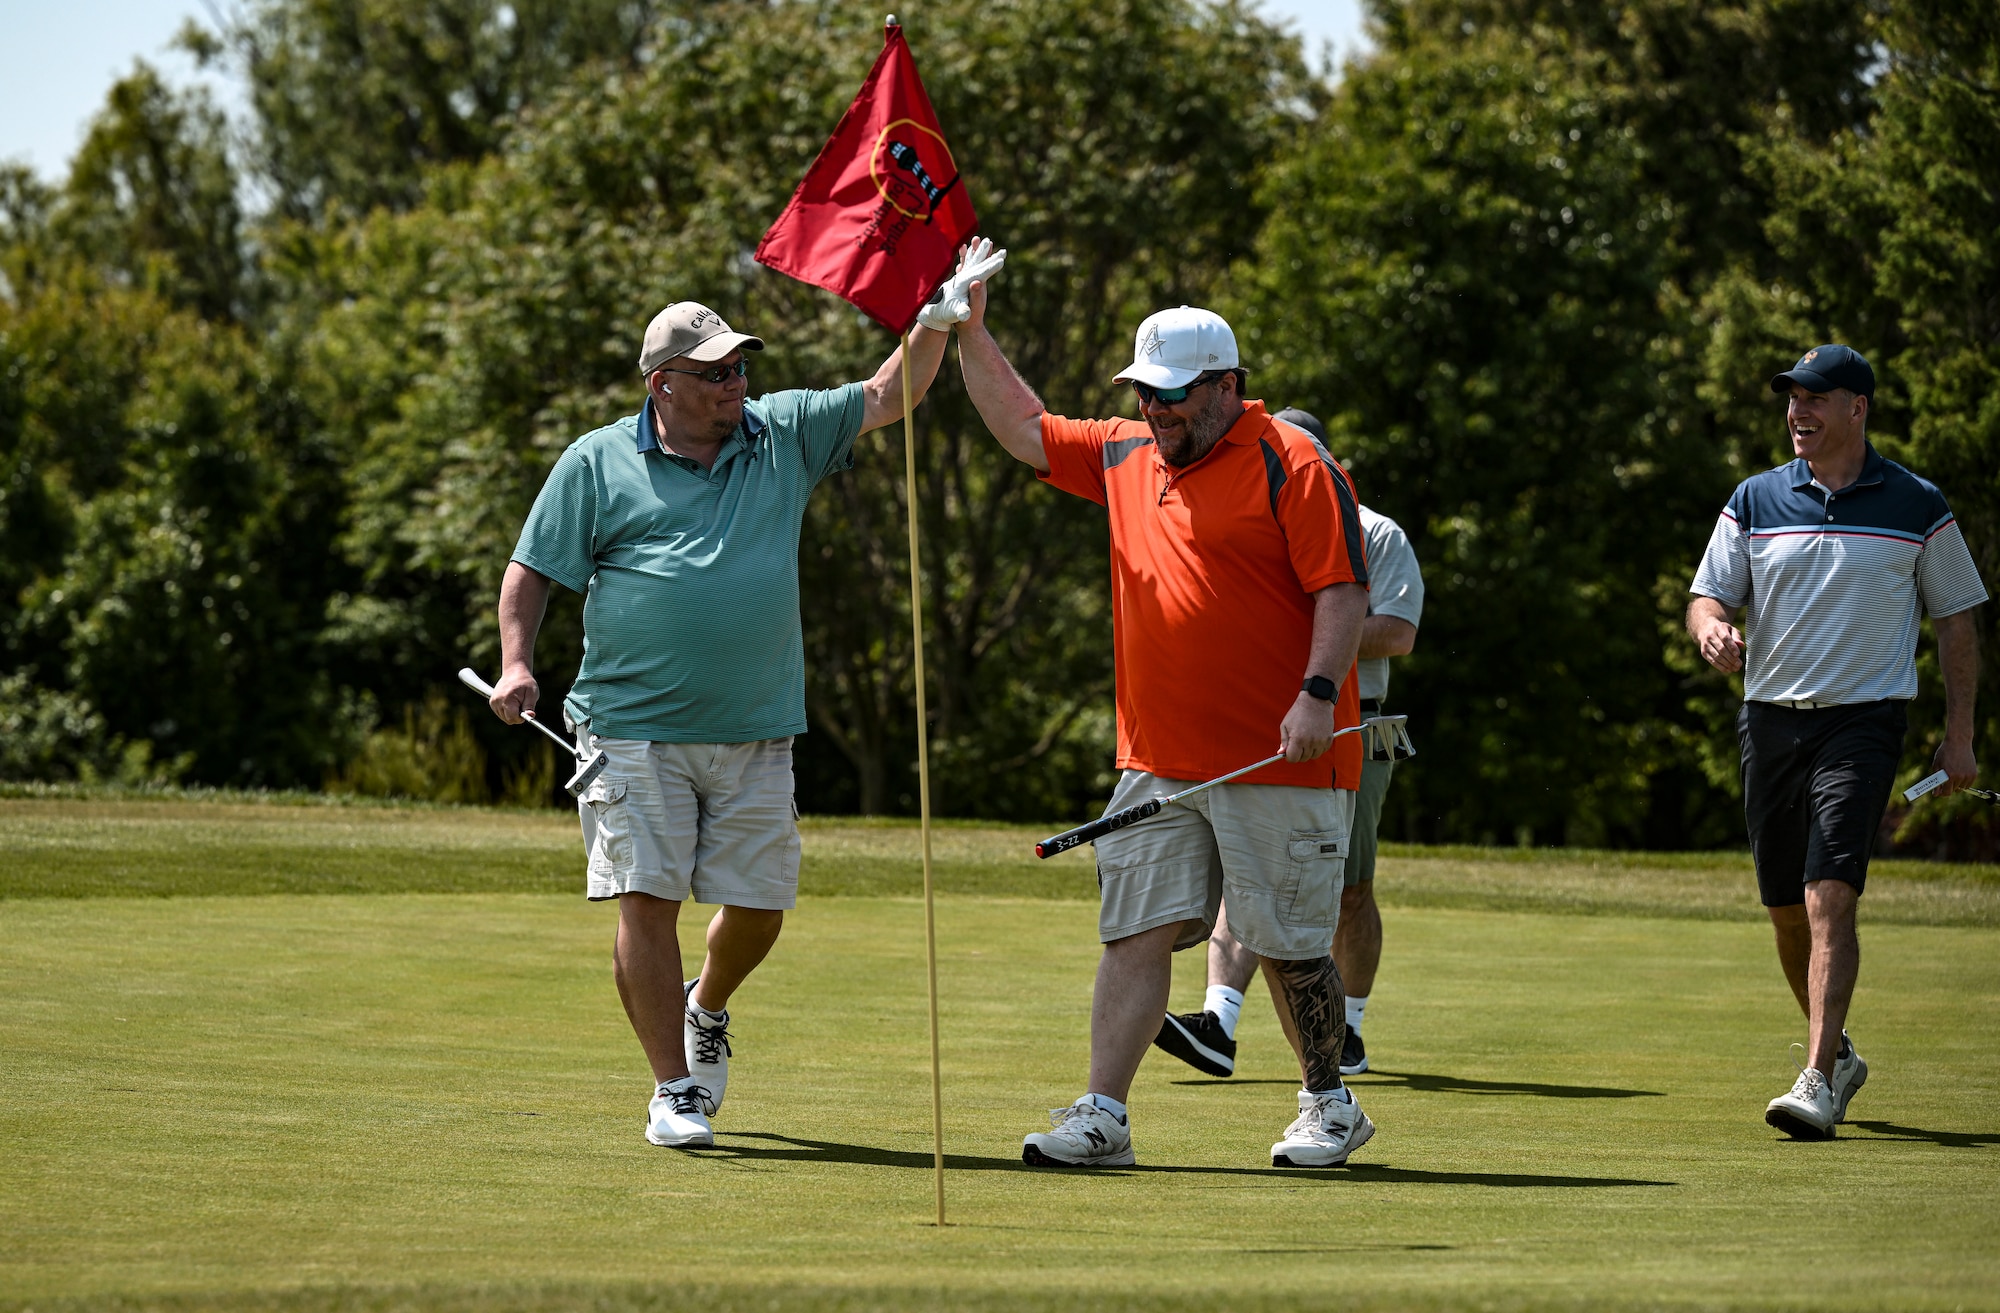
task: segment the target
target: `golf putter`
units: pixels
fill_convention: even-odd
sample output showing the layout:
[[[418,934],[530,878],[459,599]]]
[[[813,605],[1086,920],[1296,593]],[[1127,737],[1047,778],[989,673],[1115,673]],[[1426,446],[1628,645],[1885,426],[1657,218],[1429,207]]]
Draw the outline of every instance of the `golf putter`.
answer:
[[[1948,772],[1940,770],[1914,784],[1904,791],[1903,797],[1906,802],[1913,802],[1937,789],[1948,780]],[[2000,793],[1968,787],[1958,791],[1991,803],[2000,803]]]
[[[526,721],[560,747],[575,761],[576,769],[564,787],[573,796],[579,797],[607,768],[609,763],[607,754],[601,750],[586,758],[581,748],[581,739],[577,744],[573,744],[551,729],[530,711],[522,714]],[[469,668],[461,668],[457,675],[460,681],[490,702],[495,693],[494,689]]]
[[[1037,858],[1045,859],[1155,815],[1168,805],[1284,760],[1285,754],[1280,752],[1268,758],[1211,780],[1197,784],[1165,797],[1156,797],[1041,841],[1034,846]],[[1333,738],[1366,731],[1378,743],[1387,740],[1400,745],[1408,742],[1405,728],[1407,715],[1370,717],[1355,725],[1336,731]]]

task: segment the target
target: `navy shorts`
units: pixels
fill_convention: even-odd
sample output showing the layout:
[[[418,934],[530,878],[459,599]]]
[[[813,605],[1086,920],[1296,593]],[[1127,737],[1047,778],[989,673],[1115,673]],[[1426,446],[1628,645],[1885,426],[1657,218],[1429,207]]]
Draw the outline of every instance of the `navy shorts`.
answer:
[[[1806,710],[1746,701],[1738,717],[1746,820],[1762,902],[1767,908],[1803,904],[1806,883],[1835,878],[1861,890],[1900,760],[1907,724],[1907,703],[1897,700]]]

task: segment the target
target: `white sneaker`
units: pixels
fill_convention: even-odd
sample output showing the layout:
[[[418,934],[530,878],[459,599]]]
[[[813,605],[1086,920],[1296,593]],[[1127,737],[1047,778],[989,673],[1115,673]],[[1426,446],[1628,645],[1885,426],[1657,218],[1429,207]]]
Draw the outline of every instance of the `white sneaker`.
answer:
[[[1298,1096],[1300,1115],[1286,1130],[1284,1138],[1272,1146],[1272,1164],[1276,1167],[1333,1167],[1345,1164],[1350,1154],[1370,1140],[1376,1128],[1349,1093],[1347,1102],[1330,1093],[1315,1094],[1301,1090]]]
[[[649,1116],[646,1138],[651,1144],[668,1147],[708,1147],[713,1145],[713,1131],[703,1109],[705,1092],[691,1076],[660,1085],[649,1105]]]
[[[1835,1122],[1842,1122],[1846,1120],[1848,1106],[1854,1096],[1866,1083],[1868,1076],[1868,1066],[1853,1047],[1850,1039],[1843,1030],[1842,1039],[1842,1053],[1836,1057],[1833,1071],[1829,1084],[1834,1096],[1836,1111]]]
[[[1051,1132],[1025,1136],[1022,1155],[1025,1164],[1036,1166],[1118,1167],[1135,1165],[1128,1122],[1099,1107],[1086,1095],[1068,1107],[1050,1110]]]
[[[699,978],[684,983],[684,1040],[686,1061],[690,1075],[704,1091],[703,1113],[711,1117],[718,1113],[728,1085],[728,1060],[731,1055],[730,1037],[727,1028],[729,1015],[726,1009],[717,1017],[707,1013],[692,1002],[692,992]]]
[[[1791,1091],[1769,1102],[1765,1116],[1766,1123],[1795,1139],[1806,1140],[1830,1140],[1836,1137],[1834,1128],[1838,1115],[1836,1099],[1824,1075],[1815,1068],[1803,1068]]]

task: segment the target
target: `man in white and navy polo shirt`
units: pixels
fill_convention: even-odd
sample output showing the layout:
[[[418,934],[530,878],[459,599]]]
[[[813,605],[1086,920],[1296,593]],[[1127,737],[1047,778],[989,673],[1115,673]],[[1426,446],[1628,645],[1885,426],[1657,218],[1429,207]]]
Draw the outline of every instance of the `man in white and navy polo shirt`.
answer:
[[[1945,794],[1974,782],[1973,719],[1978,659],[1971,609],[1988,598],[1951,510],[1937,487],[1877,453],[1864,434],[1876,382],[1869,362],[1845,345],[1818,346],[1770,382],[1773,392],[1789,393],[1788,430],[1798,459],[1740,483],[1720,517],[1693,584],[1686,626],[1708,662],[1723,673],[1744,672],[1744,702],[1739,719],[1746,818],[1762,901],[1770,911],[1784,972],[1808,1020],[1809,1064],[1790,1091],[1769,1103],[1765,1121],[1797,1139],[1830,1139],[1868,1071],[1843,1029],[1858,970],[1855,908],[1902,751],[1908,702],[1918,692],[1914,659],[1921,606],[1937,633],[1946,699],[1946,730],[1934,764],[1950,775]],[[1747,639],[1729,621],[1744,606]]]

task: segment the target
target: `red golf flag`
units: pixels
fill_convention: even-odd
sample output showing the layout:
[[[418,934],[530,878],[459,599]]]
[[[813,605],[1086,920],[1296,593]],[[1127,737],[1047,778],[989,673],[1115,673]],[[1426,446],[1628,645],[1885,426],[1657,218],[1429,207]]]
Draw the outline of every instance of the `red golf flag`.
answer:
[[[781,215],[763,237],[754,255],[758,262],[800,280],[830,290],[899,336],[910,328],[918,311],[954,269],[957,249],[976,231],[977,217],[920,78],[900,26],[888,26],[883,49],[864,84]]]

